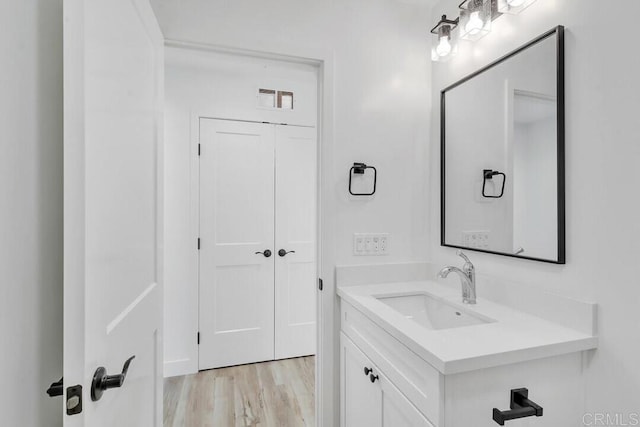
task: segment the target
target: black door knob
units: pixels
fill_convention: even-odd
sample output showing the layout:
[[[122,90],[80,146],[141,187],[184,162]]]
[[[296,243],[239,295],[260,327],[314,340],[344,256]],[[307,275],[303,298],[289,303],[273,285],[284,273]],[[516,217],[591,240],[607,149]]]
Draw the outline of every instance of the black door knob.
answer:
[[[373,372],[373,369],[366,367],[364,369],[364,375],[366,376]]]
[[[121,387],[125,380],[131,361],[136,357],[132,355],[124,364],[121,374],[113,375],[107,375],[105,367],[99,367],[94,374],[91,389],[91,395],[92,401],[96,401],[100,400],[104,392],[109,389]]]
[[[379,380],[379,376],[377,375],[370,374],[369,377],[371,382],[374,383],[375,383],[376,380]]]
[[[281,257],[282,257],[286,256],[289,253],[295,253],[295,251],[286,251],[285,249],[281,249],[278,251],[278,255]]]
[[[254,253],[257,254],[261,254],[265,257],[267,258],[271,256],[272,254],[272,252],[268,249],[264,250],[266,251],[261,252],[259,251]]]

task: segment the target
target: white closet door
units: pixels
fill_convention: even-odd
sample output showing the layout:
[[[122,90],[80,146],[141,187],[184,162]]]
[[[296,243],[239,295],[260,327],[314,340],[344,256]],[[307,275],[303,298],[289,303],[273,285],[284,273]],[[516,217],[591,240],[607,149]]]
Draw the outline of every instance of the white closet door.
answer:
[[[274,259],[276,255],[273,247],[274,221],[274,125],[204,119],[200,119],[201,156],[200,161],[200,299],[200,346],[199,369],[206,369],[274,359]],[[261,253],[266,250],[272,251],[268,258]]]
[[[275,213],[276,223],[275,246],[275,358],[280,359],[315,354],[316,348],[316,283],[317,279],[316,264],[317,206],[317,134],[315,128],[287,126],[276,126],[276,194]]]

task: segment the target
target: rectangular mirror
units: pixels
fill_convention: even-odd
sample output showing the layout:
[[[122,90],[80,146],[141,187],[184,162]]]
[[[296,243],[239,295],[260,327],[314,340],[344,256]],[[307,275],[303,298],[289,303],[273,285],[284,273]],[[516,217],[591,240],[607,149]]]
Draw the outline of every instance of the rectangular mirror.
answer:
[[[559,26],[491,64],[441,91],[441,245],[560,264],[565,262],[564,167],[564,28]]]

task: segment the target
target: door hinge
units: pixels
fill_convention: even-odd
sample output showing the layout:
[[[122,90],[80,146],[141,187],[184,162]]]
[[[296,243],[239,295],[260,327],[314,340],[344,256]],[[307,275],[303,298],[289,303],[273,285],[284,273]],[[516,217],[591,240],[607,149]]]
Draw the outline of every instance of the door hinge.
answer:
[[[323,280],[324,279],[320,278],[318,280],[318,287],[320,291],[323,291]]]
[[[199,251],[201,246],[200,242],[200,238],[197,238],[197,248]]]
[[[201,145],[199,142],[198,147],[198,156],[202,155],[201,154]]]
[[[197,344],[200,345],[200,332],[197,332]]]

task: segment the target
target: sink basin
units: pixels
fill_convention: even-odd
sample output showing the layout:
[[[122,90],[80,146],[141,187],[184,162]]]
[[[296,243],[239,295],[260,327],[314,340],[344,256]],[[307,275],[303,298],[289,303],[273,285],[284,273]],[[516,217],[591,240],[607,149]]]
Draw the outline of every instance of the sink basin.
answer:
[[[493,321],[468,312],[446,302],[426,294],[411,294],[413,295],[391,296],[377,296],[376,298],[381,302],[402,314],[403,316],[416,322],[427,329],[435,330],[456,328],[488,323]]]

